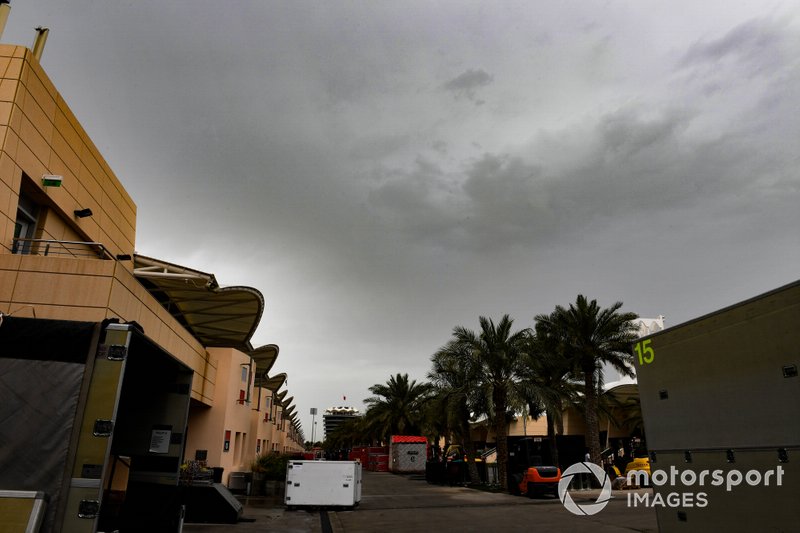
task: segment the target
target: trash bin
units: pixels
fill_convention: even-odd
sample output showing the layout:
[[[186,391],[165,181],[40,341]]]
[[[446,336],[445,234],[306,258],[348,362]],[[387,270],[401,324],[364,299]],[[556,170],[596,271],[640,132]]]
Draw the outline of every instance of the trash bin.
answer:
[[[487,463],[484,461],[477,461],[476,464],[478,471],[480,482],[484,483],[488,483],[488,478]]]
[[[222,467],[212,467],[213,475],[213,482],[216,483],[222,483],[223,474],[224,468]]]
[[[236,493],[246,493],[248,486],[249,481],[248,478],[248,472],[231,472],[229,475],[228,484],[228,488],[231,492]]]

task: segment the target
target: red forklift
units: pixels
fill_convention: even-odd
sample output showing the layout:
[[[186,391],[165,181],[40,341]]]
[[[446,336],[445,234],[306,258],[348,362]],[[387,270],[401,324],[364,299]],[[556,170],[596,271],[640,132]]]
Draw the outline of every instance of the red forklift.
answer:
[[[529,436],[509,443],[508,472],[508,482],[509,490],[512,494],[525,495],[531,498],[548,494],[558,497],[557,492],[561,474],[560,467],[544,464],[543,457],[542,443]]]

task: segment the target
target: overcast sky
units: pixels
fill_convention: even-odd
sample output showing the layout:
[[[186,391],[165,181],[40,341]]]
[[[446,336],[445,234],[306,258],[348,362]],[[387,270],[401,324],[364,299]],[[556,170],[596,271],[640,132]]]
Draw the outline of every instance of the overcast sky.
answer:
[[[531,326],[533,317],[574,301],[578,293],[647,317],[663,314],[671,326],[799,279],[800,258],[800,5],[792,1],[536,2],[162,1],[14,0],[3,42],[31,46],[36,25],[51,28],[42,61],[46,71],[138,206],[137,252],[216,274],[222,285],[250,285],[265,294],[266,310],[252,344],[278,343],[281,350],[274,372],[285,372],[307,437],[311,436],[310,408],[361,404],[371,386],[400,371],[424,380],[431,354],[448,340],[455,325],[478,328],[478,317],[510,314],[519,328]]]

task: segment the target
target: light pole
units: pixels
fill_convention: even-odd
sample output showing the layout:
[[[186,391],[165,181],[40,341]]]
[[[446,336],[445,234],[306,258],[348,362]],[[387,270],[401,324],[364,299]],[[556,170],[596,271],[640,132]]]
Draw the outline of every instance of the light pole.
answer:
[[[317,408],[313,407],[310,409],[310,413],[312,416],[312,429],[311,442],[312,448],[313,448],[315,441],[315,425],[316,427],[315,417],[317,413]]]

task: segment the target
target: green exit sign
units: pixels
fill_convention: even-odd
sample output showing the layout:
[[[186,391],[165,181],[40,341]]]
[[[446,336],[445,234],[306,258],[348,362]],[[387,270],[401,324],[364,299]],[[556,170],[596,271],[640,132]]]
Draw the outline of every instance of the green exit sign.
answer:
[[[63,177],[59,175],[44,175],[42,178],[42,183],[44,187],[60,187],[63,181]]]

